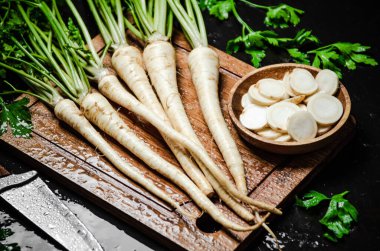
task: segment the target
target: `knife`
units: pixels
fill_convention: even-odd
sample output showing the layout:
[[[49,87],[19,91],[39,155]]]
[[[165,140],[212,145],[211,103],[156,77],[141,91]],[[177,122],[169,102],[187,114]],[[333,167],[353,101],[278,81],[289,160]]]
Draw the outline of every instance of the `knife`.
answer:
[[[0,197],[23,215],[39,228],[59,243],[66,249],[70,251],[90,250],[97,251],[103,250],[101,246],[90,232],[78,218],[63,204],[38,176],[36,171],[32,171],[21,174],[1,177],[1,174],[7,174],[0,165]]]

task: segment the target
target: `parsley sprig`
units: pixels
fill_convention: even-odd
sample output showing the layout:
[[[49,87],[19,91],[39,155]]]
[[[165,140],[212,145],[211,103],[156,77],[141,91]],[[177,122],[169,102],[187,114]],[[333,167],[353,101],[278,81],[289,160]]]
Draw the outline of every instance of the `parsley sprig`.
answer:
[[[256,4],[247,0],[239,0],[243,3],[253,8],[261,9],[266,11],[266,16],[264,22],[268,27],[279,28],[286,28],[290,26],[296,26],[300,21],[300,17],[304,12],[304,11],[288,5],[286,4],[281,4],[272,6],[268,6]],[[228,18],[230,12],[232,12],[234,6],[236,1],[232,0],[199,0],[199,5],[202,10],[209,9],[209,14],[217,18],[222,21]]]
[[[294,62],[310,65],[320,68],[327,68],[336,72],[341,79],[342,76],[342,68],[346,68],[350,70],[355,70],[359,64],[374,66],[378,65],[377,61],[373,58],[365,54],[370,48],[359,43],[338,42],[328,45],[320,46],[320,40],[309,30],[301,29],[294,38],[286,38],[280,37],[274,30],[265,30],[261,31],[255,30],[242,19],[236,8],[236,4],[237,0],[199,0],[199,4],[202,10],[208,10],[209,14],[217,18],[222,21],[226,19],[231,15],[235,17],[242,27],[242,31],[241,35],[228,41],[226,51],[231,54],[242,51],[251,56],[251,61],[254,67],[259,67],[262,61],[266,56],[267,49],[282,49],[286,51]],[[300,15],[304,14],[304,11],[285,4],[270,6],[259,5],[247,0],[238,0],[250,7],[266,10],[266,16],[264,22],[267,26],[275,28],[285,28],[298,25],[300,22]]]
[[[251,62],[255,67],[259,67],[262,60],[265,58],[267,49],[271,48],[290,49],[294,57],[296,48],[308,42],[317,43],[320,41],[311,32],[303,29],[298,32],[294,38],[280,37],[274,30],[262,30],[264,31],[255,30],[242,19],[236,8],[236,4],[234,0],[225,0],[221,1],[217,0],[200,0],[199,4],[202,10],[208,9],[209,13],[220,20],[224,20],[228,18],[231,13],[242,26],[242,35],[228,41],[226,51],[231,54],[242,50],[251,56]],[[273,7],[262,6],[259,8],[264,8],[268,9],[268,13],[266,20],[270,20],[273,25],[275,19],[273,15],[279,15],[277,19],[277,24],[280,25],[280,16],[285,17],[284,13],[279,11],[281,7],[277,6]],[[284,20],[283,27],[285,27],[285,23],[292,22],[294,25],[299,23],[297,22],[294,16],[293,18]],[[255,5],[255,8],[259,6],[247,1],[242,1],[248,4]],[[304,56],[299,53],[298,60],[302,56]]]
[[[350,70],[354,70],[357,68],[357,64],[363,64],[373,66],[377,66],[378,64],[375,59],[369,56],[364,54],[371,47],[362,45],[360,43],[356,43],[338,42],[312,50],[307,52],[308,56],[313,55],[314,59],[312,65],[319,68],[328,68],[334,70],[341,78],[341,71],[340,66],[346,68]]]
[[[232,11],[232,9],[234,5],[234,1],[232,0],[199,0],[199,5],[202,11],[203,10],[208,10],[210,15],[211,15],[217,18],[222,21],[228,19],[229,15]]]
[[[358,221],[358,212],[356,209],[344,196],[349,193],[348,191],[338,194],[334,195],[330,198],[321,193],[312,190],[303,196],[304,201],[296,197],[296,205],[303,207],[307,209],[314,207],[318,205],[323,201],[330,201],[328,208],[324,216],[319,222],[326,227],[328,231],[324,233],[324,237],[334,242],[336,242],[344,236],[350,234],[351,224]]]
[[[242,2],[251,7],[266,10],[266,16],[264,22],[268,27],[279,28],[287,28],[291,25],[294,26],[298,25],[300,21],[300,15],[304,14],[304,11],[288,5],[286,4],[281,4],[273,6],[267,6],[256,4],[246,0],[239,0]]]

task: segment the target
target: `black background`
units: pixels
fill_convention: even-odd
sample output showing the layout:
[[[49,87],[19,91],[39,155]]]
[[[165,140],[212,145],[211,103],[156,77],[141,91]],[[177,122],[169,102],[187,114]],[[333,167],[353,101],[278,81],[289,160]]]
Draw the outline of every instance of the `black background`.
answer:
[[[272,229],[279,234],[280,239],[285,246],[284,250],[380,250],[380,204],[379,200],[380,182],[380,163],[379,159],[380,151],[380,74],[379,67],[359,67],[355,72],[344,71],[342,81],[348,89],[353,103],[352,112],[357,118],[358,126],[355,138],[339,154],[308,186],[304,191],[314,189],[329,195],[349,190],[348,198],[357,208],[359,212],[359,222],[354,227],[349,236],[336,244],[328,241],[322,237],[323,229],[318,222],[325,212],[319,209],[307,211],[296,207],[292,204],[284,210],[284,215],[275,220],[271,225]],[[306,11],[298,27],[277,31],[285,36],[294,36],[298,29],[305,28],[313,30],[314,34],[319,37],[323,44],[340,41],[359,42],[373,47],[370,51],[371,55],[380,61],[380,14],[370,1],[318,1],[301,0],[285,2]],[[107,233],[115,239],[122,238],[127,234],[155,250],[165,250],[165,248],[114,218],[84,199],[59,185],[49,182],[50,187],[64,200],[83,205],[91,212],[93,216],[86,216],[88,221],[95,222],[103,219],[113,225],[118,231]],[[37,250],[54,248],[49,244],[50,240],[42,233],[36,230],[9,207],[2,204],[0,208],[0,226],[19,222],[22,226],[14,239]],[[205,15],[210,44],[220,49],[224,50],[228,40],[240,35],[240,27],[233,17],[223,23],[212,17]],[[264,12],[251,9],[239,3],[238,9],[243,18],[256,30],[266,29],[263,24]],[[22,163],[15,159],[7,149],[0,148],[0,163],[10,170],[17,173],[28,168],[27,163]],[[249,246],[248,250],[268,250],[269,242],[263,234],[256,242]],[[263,61],[263,65],[290,61],[287,57],[274,53],[269,53],[269,57]],[[94,24],[85,6],[85,1],[76,1],[84,17],[88,24]],[[30,242],[26,243],[21,231],[33,231],[32,237],[27,238]],[[243,54],[234,55],[249,63],[249,58]],[[276,4],[280,1],[255,1],[270,4]],[[120,250],[130,250],[131,246],[119,246]],[[116,242],[114,246],[105,246],[106,250],[112,250],[117,246]],[[93,34],[97,33],[96,27],[89,25]],[[321,208],[326,208],[327,204],[323,204]],[[43,178],[49,181],[48,177]]]

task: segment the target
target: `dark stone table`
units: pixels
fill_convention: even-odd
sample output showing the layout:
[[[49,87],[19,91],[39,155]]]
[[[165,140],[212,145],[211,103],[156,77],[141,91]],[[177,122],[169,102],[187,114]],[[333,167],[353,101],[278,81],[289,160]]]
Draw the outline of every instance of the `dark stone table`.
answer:
[[[272,229],[277,233],[286,250],[380,250],[380,160],[380,73],[379,68],[360,67],[354,72],[344,71],[343,82],[349,90],[353,104],[352,111],[358,122],[357,134],[350,144],[323,170],[305,190],[313,189],[329,195],[349,190],[348,198],[359,210],[359,223],[355,225],[349,236],[336,244],[324,239],[322,226],[318,222],[325,212],[318,210],[306,210],[291,206],[284,210],[284,215],[271,224]],[[324,44],[340,41],[358,42],[372,46],[371,54],[380,62],[380,14],[371,1],[286,1],[290,4],[306,11],[298,27],[279,31],[283,36],[293,36],[298,29],[303,28],[312,29]],[[138,232],[67,189],[50,181],[48,177],[43,177],[50,187],[58,196],[83,222],[94,234],[106,250],[165,250],[165,248],[144,236],[144,233]],[[2,203],[0,207],[0,226],[7,226],[17,233],[7,239],[7,242],[18,242],[26,250],[52,250],[60,248],[43,233],[36,229],[10,208]],[[210,44],[224,50],[228,40],[240,34],[240,27],[233,18],[223,23],[211,17],[205,16]],[[16,174],[28,169],[28,163],[21,163],[5,149],[0,149],[0,164]],[[257,30],[265,29],[262,21],[264,16],[263,12],[250,9],[238,3],[239,11],[245,20]],[[271,250],[274,246],[264,233],[256,242],[251,244],[248,250]],[[263,63],[263,65],[290,61],[288,58],[273,52]],[[86,21],[90,23],[90,15],[85,9],[85,1],[78,1]],[[249,62],[249,58],[242,54],[236,54],[239,59]],[[91,27],[93,35],[97,32],[95,27]],[[280,1],[267,1],[274,4]]]

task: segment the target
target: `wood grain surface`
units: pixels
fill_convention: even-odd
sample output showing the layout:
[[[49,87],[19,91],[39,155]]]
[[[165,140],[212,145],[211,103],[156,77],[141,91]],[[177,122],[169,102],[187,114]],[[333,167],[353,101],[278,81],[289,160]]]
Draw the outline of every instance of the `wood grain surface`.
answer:
[[[109,212],[127,224],[131,225],[172,250],[241,250],[259,234],[255,232],[239,233],[218,228],[218,226],[203,217],[197,221],[181,217],[163,202],[124,176],[79,135],[66,125],[56,119],[51,110],[42,103],[32,99],[30,105],[34,126],[32,139],[15,138],[9,133],[4,135],[0,142],[9,152],[18,156],[41,172]],[[316,172],[344,146],[352,136],[356,124],[351,118],[342,129],[342,136],[328,147],[312,153],[291,157],[273,154],[253,148],[242,140],[233,126],[227,112],[227,103],[232,87],[242,76],[255,69],[249,65],[216,49],[221,59],[219,94],[224,116],[237,143],[244,162],[249,193],[251,197],[282,207],[314,176]],[[230,177],[220,153],[204,121],[191,79],[187,63],[187,58],[190,48],[183,36],[177,32],[172,40],[176,47],[178,81],[180,93],[192,125],[203,144],[216,164]],[[136,167],[148,178],[184,207],[201,212],[181,190],[153,171],[132,154],[107,137],[112,146],[130,163]],[[128,111],[121,109],[120,113],[128,125],[154,150],[164,158],[180,168],[178,164],[156,129]],[[229,218],[237,222],[244,223],[227,208],[216,199],[215,203]],[[101,39],[97,36],[94,40],[100,50],[103,45]]]

